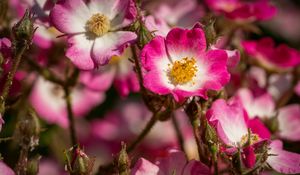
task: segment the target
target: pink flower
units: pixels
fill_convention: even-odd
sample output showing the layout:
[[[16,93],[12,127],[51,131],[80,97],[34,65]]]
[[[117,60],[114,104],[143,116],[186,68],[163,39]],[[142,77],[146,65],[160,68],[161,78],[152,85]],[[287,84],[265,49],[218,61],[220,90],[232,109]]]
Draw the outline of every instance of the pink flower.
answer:
[[[80,78],[81,83],[94,90],[99,91],[105,91],[110,88],[113,83],[114,86],[121,96],[122,97],[126,97],[131,92],[138,92],[140,89],[139,83],[136,74],[133,70],[133,65],[128,59],[133,57],[131,51],[127,48],[121,56],[113,56],[108,65],[102,66],[98,69],[93,71],[86,71],[81,73]]]
[[[30,98],[31,103],[38,114],[42,118],[51,124],[57,124],[65,128],[68,126],[67,112],[66,103],[64,97],[64,93],[63,89],[59,86],[51,82],[46,80],[41,77],[38,77],[34,86],[31,93]],[[103,93],[90,90],[88,88],[77,85],[71,93],[72,101],[73,112],[76,117],[82,117],[90,111],[94,107],[99,104],[104,100],[105,96]]]
[[[129,43],[134,41],[137,37],[135,33],[126,31],[121,31],[122,28],[131,24],[136,16],[136,9],[133,0],[92,0],[87,4],[82,0],[64,0],[58,2],[54,7],[50,14],[52,22],[57,29],[68,36],[68,42],[69,46],[66,52],[66,56],[70,58],[73,63],[80,69],[89,70],[96,68],[100,65],[104,65],[108,63],[111,57],[115,55],[121,55],[124,49]]]
[[[219,90],[230,80],[230,75],[227,70],[227,55],[225,51],[221,50],[206,50],[206,41],[204,32],[197,24],[193,29],[189,30],[185,29],[177,28],[172,29],[165,38],[158,36],[156,37],[145,46],[141,52],[142,66],[144,70],[144,86],[155,93],[162,95],[171,94],[173,95],[176,101],[180,101],[187,97],[196,96],[200,96],[204,98],[207,98],[206,94],[207,90]]]
[[[277,119],[278,117],[279,130],[279,134],[281,138],[286,139],[292,141],[300,141],[300,105],[298,104],[293,104],[281,108],[279,109]]]
[[[2,161],[0,161],[0,169],[1,175],[15,175],[14,171]]]
[[[270,149],[268,153],[272,155],[268,156],[267,161],[266,161],[272,168],[278,172],[286,174],[295,174],[300,173],[300,154],[294,153],[287,151],[283,150],[283,145],[281,141],[279,140],[273,140],[270,145]]]
[[[177,150],[170,150],[167,156],[163,158],[158,159],[155,164],[152,163],[145,159],[141,158],[139,159],[132,170],[131,175],[169,175],[173,174],[180,175],[209,175],[210,173],[209,168],[200,162],[195,160],[188,161],[185,156],[184,153]]]
[[[244,165],[249,168],[252,168],[255,164],[255,154],[253,145],[262,141],[270,138],[270,134],[263,124],[258,119],[248,120],[247,115],[239,101],[234,99],[228,102],[222,99],[218,99],[212,104],[211,108],[207,111],[206,116],[211,125],[216,129],[218,135],[221,140],[225,145],[225,153],[231,155],[237,153],[237,149],[240,148],[242,154],[244,155],[243,158]],[[248,145],[246,144],[250,136],[250,144]]]
[[[203,6],[198,3],[197,0],[169,0],[167,1],[154,1],[147,3],[145,7],[144,8],[150,12],[155,18],[165,21],[168,24],[172,26],[187,27],[191,27],[205,15],[205,11]]]
[[[249,118],[253,118],[257,117],[262,118],[270,118],[274,116],[275,116],[275,103],[271,95],[267,93],[262,94],[255,96],[249,89],[243,88],[241,89],[239,89],[235,97],[236,98],[238,98],[241,102],[249,117]]]
[[[213,10],[217,13],[223,13],[228,18],[240,21],[248,21],[263,20],[267,20],[273,17],[276,13],[276,8],[269,3],[268,0],[258,0],[251,2],[244,2],[241,0],[206,0],[207,5]]]
[[[284,44],[278,45],[280,46],[275,46],[275,45],[274,41],[270,38],[262,38],[261,40],[255,41],[252,40],[243,42],[242,45],[245,50],[246,53],[248,54],[255,60],[260,64],[267,69],[272,70],[283,71],[298,66],[300,63],[300,52],[295,49],[291,48]]]

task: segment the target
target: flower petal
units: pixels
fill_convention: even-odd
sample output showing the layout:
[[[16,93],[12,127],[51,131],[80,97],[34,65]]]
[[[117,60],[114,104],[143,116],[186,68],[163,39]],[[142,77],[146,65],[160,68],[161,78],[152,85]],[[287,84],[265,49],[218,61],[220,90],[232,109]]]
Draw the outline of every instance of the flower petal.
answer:
[[[123,52],[126,47],[131,43],[135,41],[136,37],[137,37],[135,33],[131,32],[120,31],[116,32],[110,32],[100,37],[96,38],[95,43],[92,50],[92,56],[97,65],[103,65],[107,64],[112,56],[120,56]]]
[[[203,31],[200,27],[196,27],[190,30],[186,29],[176,28],[172,29],[168,34],[166,38],[166,44],[168,53],[169,53],[172,60],[179,60],[185,57],[196,58],[200,56],[198,55],[203,55],[206,49],[206,40],[205,35]]]
[[[154,164],[143,158],[140,158],[137,162],[134,167],[131,171],[131,175],[157,175],[159,170],[158,166]]]
[[[278,119],[279,127],[279,134],[281,137],[282,138],[292,141],[300,141],[300,105],[298,104],[292,104],[294,105],[289,105],[279,109]]]
[[[0,161],[0,169],[1,175],[15,175],[14,171],[8,166],[4,163],[5,162]]]
[[[240,142],[243,136],[247,134],[248,134],[248,129],[245,120],[245,116],[244,111],[242,107],[238,102],[239,101],[232,101],[228,103],[224,100],[222,99],[218,99],[213,103],[211,108],[207,111],[206,115],[209,121],[216,129],[219,136],[224,143],[231,146],[235,146],[237,142]]]
[[[300,154],[295,153],[283,150],[283,145],[281,141],[279,140],[274,140],[270,145],[271,150],[270,148],[269,154],[273,154],[267,158],[267,162],[272,168],[278,172],[286,174],[295,174],[300,173]]]
[[[85,35],[86,34],[78,34],[80,35],[75,35],[71,37],[68,39],[69,47],[66,52],[66,56],[80,69],[85,70],[90,70],[95,68],[96,66],[91,56],[91,52],[93,45],[94,41],[93,40],[89,40]]]
[[[72,34],[73,33],[85,32],[86,31],[85,27],[86,23],[92,14],[90,14],[90,12],[83,0],[60,0],[54,7],[51,11],[50,14],[51,21],[58,30],[64,33]]]
[[[209,175],[210,173],[210,171],[208,167],[202,163],[198,161],[195,160],[191,160],[186,166],[184,170],[183,175]]]

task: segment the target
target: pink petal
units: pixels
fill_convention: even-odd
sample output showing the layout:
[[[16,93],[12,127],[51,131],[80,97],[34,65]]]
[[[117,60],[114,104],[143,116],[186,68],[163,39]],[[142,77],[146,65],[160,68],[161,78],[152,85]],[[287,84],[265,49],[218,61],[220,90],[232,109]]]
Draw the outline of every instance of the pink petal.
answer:
[[[197,27],[190,30],[186,29],[176,28],[172,29],[168,34],[166,38],[166,45],[171,58],[176,60],[179,59],[189,56],[190,57],[196,58],[200,56],[201,55],[203,55],[206,49],[206,40],[205,35],[202,29]]]
[[[254,150],[252,146],[247,146],[249,147],[244,148],[242,154],[242,158],[244,165],[248,168],[253,168],[255,166],[256,160],[256,156]]]
[[[112,56],[120,56],[123,52],[126,47],[131,43],[135,41],[136,37],[137,37],[135,33],[131,32],[121,31],[117,31],[119,32],[110,32],[100,37],[96,38],[95,42],[92,49],[92,57],[96,64],[99,65],[104,65],[108,63]]]
[[[280,107],[278,116],[279,130],[279,136],[283,138],[292,141],[300,141],[300,105],[298,104],[293,104],[281,108]]]
[[[54,7],[51,11],[50,14],[51,21],[58,30],[64,33],[72,34],[86,31],[85,27],[86,23],[92,14],[90,14],[90,12],[83,0],[60,0]]]
[[[295,88],[295,91],[298,96],[300,96],[300,82],[299,80]]]
[[[168,33],[171,29],[168,25],[164,20],[160,18],[156,18],[153,16],[148,16],[146,17],[145,18],[145,25],[150,32],[154,32],[156,36],[157,35],[162,36],[164,37],[167,36]]]
[[[289,174],[295,174],[300,173],[300,154],[295,153],[283,150],[283,145],[281,141],[279,140],[274,140],[270,145],[271,150],[270,148],[269,154],[273,154],[273,156],[269,156],[267,159],[267,163],[275,170],[280,173]]]
[[[8,166],[4,163],[5,162],[0,161],[0,169],[1,175],[15,175],[14,171]]]
[[[228,145],[233,146],[238,142],[240,142],[242,137],[247,134],[248,134],[248,129],[245,120],[245,116],[244,111],[242,107],[237,101],[233,101],[229,103],[222,99],[218,99],[212,104],[211,108],[207,111],[206,115],[209,121],[216,129],[219,136],[224,143]]]
[[[262,139],[269,139],[271,138],[271,134],[267,127],[263,124],[259,118],[255,118],[247,121],[249,122],[247,123],[249,128],[251,129],[252,133],[256,134]]]
[[[182,173],[187,162],[187,160],[184,153],[176,150],[171,150],[169,153],[168,157],[162,158],[159,159],[156,163],[156,164],[159,168],[159,174],[171,174],[173,173],[178,174],[182,174]]]
[[[207,166],[200,162],[195,160],[191,160],[186,166],[182,175],[207,175],[211,174],[209,168]]]
[[[137,162],[134,167],[131,171],[131,175],[157,175],[159,170],[158,166],[154,164],[153,164],[147,160],[143,158],[140,158]]]
[[[91,52],[93,45],[94,41],[86,38],[85,34],[78,34],[80,35],[75,35],[69,38],[68,41],[69,47],[66,52],[66,55],[72,62],[76,66],[80,69],[85,70],[90,70],[95,68],[96,66],[94,61],[91,56]]]

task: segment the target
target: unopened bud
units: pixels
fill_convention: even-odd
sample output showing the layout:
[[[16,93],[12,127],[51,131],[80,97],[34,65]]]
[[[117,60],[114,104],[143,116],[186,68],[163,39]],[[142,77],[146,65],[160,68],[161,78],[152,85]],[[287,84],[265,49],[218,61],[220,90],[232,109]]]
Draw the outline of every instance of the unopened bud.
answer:
[[[39,162],[41,157],[39,156],[36,157],[30,160],[29,161],[27,165],[27,170],[26,174],[29,175],[34,175],[38,174],[39,170]]]
[[[35,30],[33,23],[33,16],[31,12],[27,9],[24,15],[20,21],[14,25],[12,29],[14,38],[14,40],[17,50],[19,46],[20,47],[23,47],[25,43],[26,44],[29,44],[31,41],[33,37]]]
[[[20,119],[17,124],[14,137],[18,140],[18,143],[20,143],[22,147],[28,147],[31,149],[33,149],[37,144],[38,146],[40,129],[40,124],[37,116],[36,113],[33,108],[28,108],[28,110],[21,114]]]
[[[84,152],[85,151],[81,150],[79,146],[75,147],[73,147],[67,151],[65,151],[65,153],[66,167],[70,174],[73,175],[90,175],[92,172],[94,164],[95,159],[93,158],[88,157]]]
[[[206,40],[208,44],[208,46],[214,45],[217,39],[217,36],[214,25],[215,25],[215,19],[210,19],[204,27],[204,31],[206,36]]]
[[[119,154],[118,159],[118,171],[120,175],[129,175],[130,173],[130,161],[128,155],[126,151],[126,144],[122,143],[122,148]]]
[[[144,22],[139,21],[138,24],[139,22],[138,29],[139,33],[138,34],[138,44],[139,48],[142,48],[153,39],[153,35],[146,27],[143,23]]]

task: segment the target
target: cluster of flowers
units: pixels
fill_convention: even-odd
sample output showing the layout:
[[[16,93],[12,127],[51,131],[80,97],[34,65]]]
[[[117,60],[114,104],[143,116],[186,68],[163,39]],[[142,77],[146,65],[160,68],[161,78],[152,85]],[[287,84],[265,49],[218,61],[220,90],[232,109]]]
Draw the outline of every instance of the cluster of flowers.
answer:
[[[253,174],[278,172],[288,174],[300,173],[300,149],[295,148],[293,152],[285,149],[283,142],[293,146],[300,141],[300,69],[300,52],[284,43],[279,45],[270,37],[262,37],[256,40],[245,39],[250,32],[256,32],[260,30],[255,22],[271,20],[279,11],[269,0],[244,1],[240,0],[206,0],[200,3],[196,0],[137,1],[129,0],[30,0],[3,0],[7,3],[0,4],[0,10],[5,8],[10,9],[0,17],[4,22],[0,22],[0,56],[1,72],[0,83],[0,129],[8,127],[5,123],[15,116],[24,114],[24,105],[31,109],[41,120],[45,128],[57,125],[61,128],[52,129],[65,137],[64,133],[57,130],[70,128],[72,140],[85,147],[85,151],[94,156],[97,161],[92,160],[75,145],[74,154],[67,155],[66,166],[70,174],[81,174],[88,175],[98,170],[94,166],[116,161],[118,165],[99,168],[98,174],[105,174],[160,175],[180,174],[184,175],[233,174]],[[57,162],[60,156],[47,156],[39,162],[39,169],[35,174],[64,174]],[[4,160],[0,162],[0,174],[7,175],[21,174],[29,169],[22,159],[21,155],[14,171],[3,161],[11,155],[4,155]],[[27,16],[36,28],[27,42],[16,36],[28,28],[19,27],[26,17],[28,7],[35,17]],[[118,160],[112,160],[111,154],[119,153],[121,142],[125,142],[129,147],[125,152],[137,152],[128,160],[123,160],[121,152]],[[7,29],[25,14],[25,16],[12,29],[14,37],[9,39]],[[106,108],[110,109],[117,93],[122,101],[110,112]],[[54,153],[58,146],[47,141],[45,147],[51,147]],[[52,134],[50,139],[56,139],[61,142],[59,134]],[[23,138],[21,148],[27,148]],[[36,127],[31,124],[29,129],[36,131]],[[94,113],[103,117],[93,117]],[[117,92],[111,91],[112,85]],[[20,137],[15,133],[13,138]],[[134,138],[138,138],[130,145]]]

